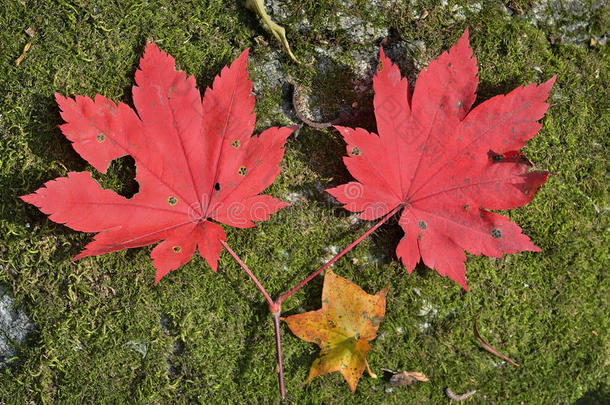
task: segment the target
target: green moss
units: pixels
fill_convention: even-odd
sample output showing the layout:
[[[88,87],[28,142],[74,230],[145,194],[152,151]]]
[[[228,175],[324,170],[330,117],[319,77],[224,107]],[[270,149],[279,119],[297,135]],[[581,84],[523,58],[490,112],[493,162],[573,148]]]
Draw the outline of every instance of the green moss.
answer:
[[[240,2],[94,2],[9,2],[0,12],[0,189],[0,278],[26,307],[37,327],[12,367],[0,371],[0,401],[8,403],[277,403],[273,334],[268,310],[257,290],[227,254],[222,254],[217,275],[198,257],[155,286],[149,247],[70,262],[91,238],[49,221],[43,214],[16,198],[71,170],[91,170],[104,185],[128,195],[136,190],[129,158],[114,163],[105,177],[93,171],[72,149],[56,127],[61,121],[52,93],[93,95],[99,92],[116,101],[130,102],[130,87],[146,38],[152,36],[204,89],[223,66],[248,46],[259,59],[278,47]],[[286,383],[291,403],[445,403],[444,387],[460,392],[478,389],[473,403],[601,403],[608,400],[608,220],[608,129],[610,122],[610,53],[607,46],[590,47],[551,43],[548,33],[517,13],[506,17],[499,4],[485,3],[479,12],[466,11],[466,21],[457,21],[447,7],[433,1],[405,2],[375,10],[372,2],[356,1],[353,8],[340,2],[286,1],[286,32],[297,56],[307,61],[317,54],[314,47],[342,47],[337,67],[327,72],[293,64],[280,52],[281,69],[320,96],[322,111],[330,117],[355,100],[370,110],[370,96],[353,90],[352,52],[363,47],[347,39],[347,33],[324,28],[342,10],[389,29],[396,41],[423,40],[426,51],[417,57],[430,61],[453,44],[467,24],[480,70],[479,102],[520,85],[558,76],[540,134],[525,149],[532,161],[554,173],[532,204],[508,213],[544,252],[519,254],[499,259],[469,256],[467,264],[471,293],[466,294],[453,283],[422,267],[409,276],[394,258],[394,247],[402,234],[395,225],[385,226],[335,265],[335,271],[373,293],[389,283],[387,314],[368,359],[370,367],[423,371],[432,381],[386,392],[387,381],[363,377],[354,396],[338,373],[315,379],[309,386],[301,386],[318,351],[314,345],[298,340],[283,327]],[[344,247],[369,226],[352,222],[345,212],[330,204],[321,190],[349,178],[340,160],[345,148],[335,132],[305,129],[287,143],[282,173],[269,191],[280,198],[299,192],[300,200],[268,221],[248,230],[227,229],[229,242],[275,297],[319,265],[331,247]],[[283,100],[280,92],[269,84],[256,96],[258,121],[283,122],[276,109]],[[320,277],[283,304],[287,313],[319,307]],[[475,319],[484,338],[523,365],[513,369],[478,347],[471,331]],[[592,18],[592,35],[598,35],[610,13],[602,7]],[[292,27],[305,15],[315,35],[304,36]],[[530,11],[533,1],[513,1],[508,6]],[[20,66],[14,64],[27,41],[33,44]],[[267,47],[254,40],[258,35],[269,39]],[[32,39],[24,32],[29,26],[38,32]],[[413,12],[429,14],[415,23]],[[133,348],[145,343],[145,356]],[[420,315],[426,305],[434,311]]]

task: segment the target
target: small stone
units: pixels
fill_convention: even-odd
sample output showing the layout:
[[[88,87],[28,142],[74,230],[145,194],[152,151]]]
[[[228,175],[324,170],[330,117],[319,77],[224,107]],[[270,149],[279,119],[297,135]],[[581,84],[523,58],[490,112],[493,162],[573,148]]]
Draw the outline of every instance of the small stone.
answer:
[[[4,286],[0,285],[0,368],[7,366],[8,360],[18,355],[13,344],[24,345],[27,336],[35,327],[24,310],[20,307],[15,308],[15,300],[11,293]]]

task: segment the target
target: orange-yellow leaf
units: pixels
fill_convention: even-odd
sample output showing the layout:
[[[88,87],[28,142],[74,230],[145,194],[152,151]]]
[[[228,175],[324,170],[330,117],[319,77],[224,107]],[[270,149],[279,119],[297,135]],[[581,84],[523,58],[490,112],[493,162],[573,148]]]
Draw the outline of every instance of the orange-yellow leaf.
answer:
[[[354,393],[358,382],[366,366],[366,354],[371,348],[368,342],[376,337],[376,333],[385,313],[386,296],[389,286],[383,289],[375,295],[368,294],[358,286],[328,270],[325,276],[322,295],[322,309],[282,318],[286,322],[293,333],[301,339],[315,343],[321,348],[320,357],[314,361],[307,382],[320,375],[336,371],[340,372],[345,378]]]

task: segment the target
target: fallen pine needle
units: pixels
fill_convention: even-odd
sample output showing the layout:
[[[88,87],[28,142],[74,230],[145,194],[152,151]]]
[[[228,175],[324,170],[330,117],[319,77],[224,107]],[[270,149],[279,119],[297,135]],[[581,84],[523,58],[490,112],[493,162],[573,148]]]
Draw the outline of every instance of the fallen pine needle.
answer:
[[[469,398],[476,393],[476,390],[473,390],[460,395],[454,393],[451,389],[447,387],[445,391],[446,395],[452,400],[459,401],[463,401]]]
[[[477,321],[475,318],[473,329],[475,337],[485,350],[504,360],[508,362],[514,366],[518,366],[520,365],[508,357],[498,351],[493,347],[486,342],[480,335],[477,326]]]

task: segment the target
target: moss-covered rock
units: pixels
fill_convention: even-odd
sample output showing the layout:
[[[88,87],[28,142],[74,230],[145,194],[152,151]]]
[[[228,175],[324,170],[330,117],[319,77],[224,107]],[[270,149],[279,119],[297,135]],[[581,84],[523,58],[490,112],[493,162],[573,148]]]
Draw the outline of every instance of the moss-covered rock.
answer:
[[[525,152],[539,167],[554,173],[531,204],[508,213],[544,252],[519,254],[499,259],[469,256],[467,263],[471,294],[422,266],[409,276],[396,260],[393,249],[403,233],[394,223],[383,227],[334,266],[334,271],[373,292],[390,283],[386,316],[367,360],[372,368],[419,370],[430,378],[430,383],[391,390],[383,379],[362,378],[354,397],[338,375],[328,375],[302,387],[317,348],[295,338],[284,328],[284,360],[289,399],[295,403],[445,403],[445,386],[457,393],[477,389],[473,403],[570,404],[608,402],[608,295],[609,198],[610,54],[607,43],[610,9],[600,1],[435,1],[429,0],[269,1],[269,14],[285,27],[295,55],[312,65],[295,65],[242,3],[216,0],[202,2],[142,1],[4,1],[0,21],[0,279],[29,313],[37,328],[19,352],[19,362],[1,371],[0,403],[278,403],[273,334],[267,308],[254,286],[227,254],[222,254],[217,275],[198,257],[155,287],[149,247],[71,262],[90,237],[49,221],[44,215],[16,198],[71,170],[89,170],[106,186],[127,194],[134,192],[132,160],[115,161],[106,177],[94,171],[75,153],[57,128],[61,121],[52,93],[101,95],[129,103],[133,75],[147,37],[152,36],[204,89],[218,72],[247,46],[251,48],[250,68],[256,87],[257,129],[298,121],[291,108],[289,79],[303,86],[314,119],[329,120],[347,110],[353,125],[373,130],[371,79],[381,39],[412,84],[420,69],[454,43],[467,25],[481,72],[477,103],[523,84],[559,75],[541,131],[528,145]],[[304,128],[287,143],[282,173],[268,192],[294,203],[268,221],[248,230],[227,229],[228,241],[275,297],[320,265],[321,260],[346,245],[370,226],[338,208],[322,190],[350,179],[341,161],[345,148],[336,131]],[[319,308],[320,278],[283,303],[286,313]],[[476,318],[483,337],[523,366],[514,368],[479,348],[471,332]],[[15,62],[28,42],[32,46],[18,67]]]

